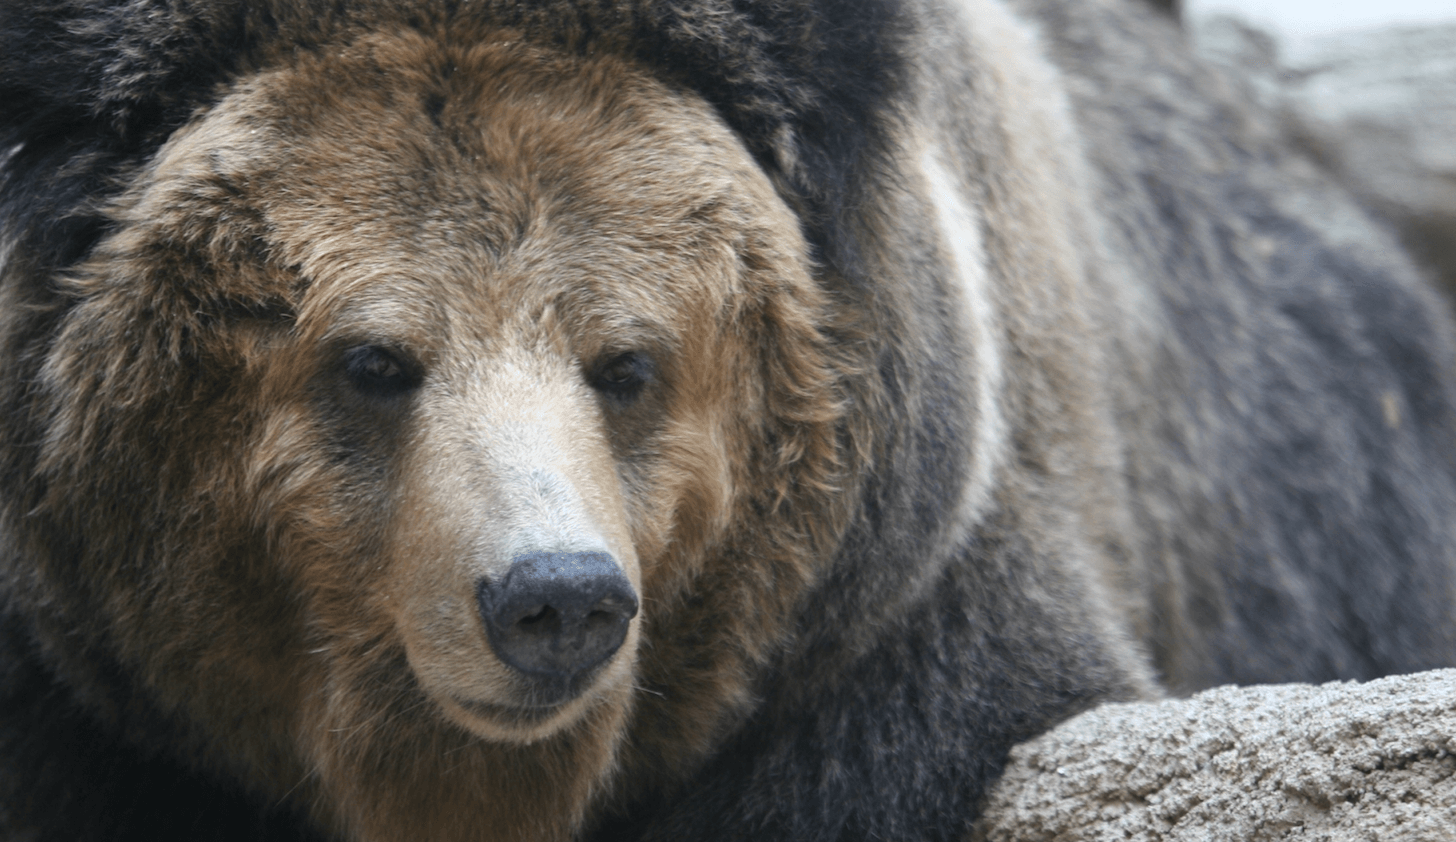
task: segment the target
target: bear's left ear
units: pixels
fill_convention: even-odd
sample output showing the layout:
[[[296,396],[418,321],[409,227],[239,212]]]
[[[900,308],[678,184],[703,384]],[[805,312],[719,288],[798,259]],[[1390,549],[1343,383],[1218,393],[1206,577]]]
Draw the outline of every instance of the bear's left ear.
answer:
[[[891,149],[899,104],[906,95],[919,24],[912,4],[904,0],[686,0],[670,3],[636,0],[641,7],[637,58],[686,82],[714,105],[791,198],[821,256],[849,274],[857,274],[852,218],[859,207],[873,202],[866,196]]]
[[[176,0],[7,0],[0,7],[0,128],[7,146],[82,133],[96,139],[107,134],[114,145],[134,146],[179,125],[198,99],[227,74],[254,14],[242,0],[215,0],[205,3]]]

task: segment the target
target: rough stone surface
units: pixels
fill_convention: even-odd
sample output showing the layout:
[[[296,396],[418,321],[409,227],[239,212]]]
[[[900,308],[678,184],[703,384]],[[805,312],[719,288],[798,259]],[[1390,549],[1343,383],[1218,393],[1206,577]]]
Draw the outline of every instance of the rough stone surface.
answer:
[[[1088,712],[1013,750],[1010,767],[991,796],[975,838],[980,842],[1074,842],[1085,840],[1129,840],[1133,842],[1258,842],[1287,839],[1326,842],[1451,842],[1456,839],[1456,670],[1441,670],[1368,682],[1216,688],[1184,700],[1110,705]]]

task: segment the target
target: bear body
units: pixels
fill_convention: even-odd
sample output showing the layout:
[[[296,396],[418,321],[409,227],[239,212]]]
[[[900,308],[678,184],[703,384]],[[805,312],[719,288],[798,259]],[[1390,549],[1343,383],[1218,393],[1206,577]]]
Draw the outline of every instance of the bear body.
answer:
[[[1195,65],[1167,16],[1123,0],[800,0],[784,3],[139,2],[18,2],[0,11],[0,260],[0,839],[649,840],[961,839],[1011,746],[1094,704],[1232,682],[1365,678],[1456,663],[1456,467],[1452,329],[1447,312],[1388,239],[1244,105],[1232,83]]]

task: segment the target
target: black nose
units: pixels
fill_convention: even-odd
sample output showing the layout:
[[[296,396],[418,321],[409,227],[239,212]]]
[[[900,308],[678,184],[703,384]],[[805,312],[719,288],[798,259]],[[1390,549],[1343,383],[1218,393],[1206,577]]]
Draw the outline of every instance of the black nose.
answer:
[[[495,581],[483,580],[477,585],[477,598],[491,647],[502,661],[538,682],[547,697],[569,694],[571,680],[603,662],[619,649],[639,605],[632,585],[609,554],[593,552],[573,553],[534,553],[516,557],[506,574]]]

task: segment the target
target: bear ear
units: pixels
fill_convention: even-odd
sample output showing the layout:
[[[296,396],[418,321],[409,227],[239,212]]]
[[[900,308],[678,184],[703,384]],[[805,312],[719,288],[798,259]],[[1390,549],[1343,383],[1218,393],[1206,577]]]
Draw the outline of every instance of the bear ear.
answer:
[[[176,127],[200,96],[225,75],[247,28],[248,4],[239,0],[200,2],[156,0],[8,0],[0,5],[0,129],[8,146],[42,138],[87,134],[109,134],[126,146]]]
[[[778,173],[808,224],[809,234],[824,255],[845,268],[854,262],[854,249],[846,216],[861,204],[882,161],[889,155],[898,104],[906,93],[919,22],[906,0],[763,0],[731,3],[695,0],[675,3],[644,3],[648,36],[639,41],[639,58],[683,79],[715,105],[769,171]]]

